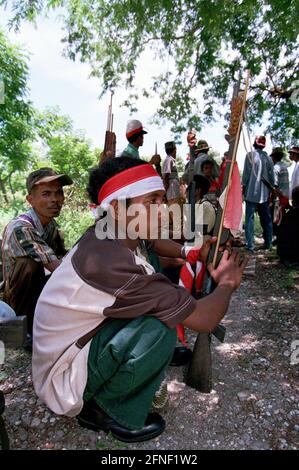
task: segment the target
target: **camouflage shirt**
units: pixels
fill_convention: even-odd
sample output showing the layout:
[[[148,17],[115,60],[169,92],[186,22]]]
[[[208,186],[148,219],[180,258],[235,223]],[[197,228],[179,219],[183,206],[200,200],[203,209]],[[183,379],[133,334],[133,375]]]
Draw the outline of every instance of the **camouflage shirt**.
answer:
[[[4,230],[2,237],[2,244],[1,248],[2,254],[2,263],[3,281],[7,281],[17,259],[23,257],[30,257],[35,261],[46,265],[51,262],[66,254],[63,240],[60,235],[57,224],[54,219],[45,227],[41,224],[39,217],[32,208],[25,214],[23,214],[10,221]]]

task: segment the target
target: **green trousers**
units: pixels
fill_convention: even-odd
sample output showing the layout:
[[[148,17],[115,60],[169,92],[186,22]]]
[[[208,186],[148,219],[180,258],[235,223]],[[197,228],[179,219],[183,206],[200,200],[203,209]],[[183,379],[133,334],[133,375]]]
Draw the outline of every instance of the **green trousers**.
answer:
[[[176,342],[176,330],[168,328],[161,322],[153,317],[142,316],[131,320],[116,319],[101,329],[92,340],[88,360],[88,378],[83,399],[87,401],[92,398],[106,413],[120,424],[130,429],[138,429],[144,426],[154,396],[165,376],[165,370],[172,357]]]

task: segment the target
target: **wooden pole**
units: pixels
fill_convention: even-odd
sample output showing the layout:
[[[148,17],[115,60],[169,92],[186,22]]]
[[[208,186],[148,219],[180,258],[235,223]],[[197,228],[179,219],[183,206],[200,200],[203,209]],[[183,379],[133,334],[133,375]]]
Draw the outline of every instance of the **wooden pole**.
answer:
[[[216,265],[217,256],[220,244],[221,237],[223,229],[224,217],[227,204],[229,190],[231,185],[231,181],[234,164],[236,160],[236,156],[238,148],[239,141],[241,129],[243,121],[247,95],[249,83],[250,76],[250,72],[248,69],[246,79],[245,88],[243,96],[243,101],[242,105],[241,114],[239,121],[237,133],[235,138],[233,152],[231,160],[231,163],[229,171],[228,180],[226,188],[223,207],[219,232],[215,249],[214,257],[212,262],[214,269]]]

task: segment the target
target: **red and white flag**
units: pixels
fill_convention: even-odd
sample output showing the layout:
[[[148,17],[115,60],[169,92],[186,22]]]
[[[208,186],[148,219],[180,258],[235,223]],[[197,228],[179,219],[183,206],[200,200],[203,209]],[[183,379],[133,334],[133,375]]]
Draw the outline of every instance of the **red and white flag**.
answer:
[[[200,249],[190,248],[188,252],[188,248],[185,248],[186,254],[186,263],[182,266],[180,274],[179,286],[186,288],[191,294],[194,282],[195,284],[195,290],[197,291],[201,290],[205,272],[205,266],[202,262],[198,260],[200,251]],[[177,327],[177,332],[178,338],[183,345],[187,347],[185,336],[184,326],[180,323]]]
[[[219,198],[219,203],[223,210],[226,191],[228,191],[226,207],[224,217],[224,221],[223,226],[228,229],[235,231],[235,230],[239,230],[242,222],[242,192],[240,175],[237,163],[236,161],[233,168],[231,180],[229,188],[226,186],[224,190]],[[223,170],[224,172],[225,166]]]

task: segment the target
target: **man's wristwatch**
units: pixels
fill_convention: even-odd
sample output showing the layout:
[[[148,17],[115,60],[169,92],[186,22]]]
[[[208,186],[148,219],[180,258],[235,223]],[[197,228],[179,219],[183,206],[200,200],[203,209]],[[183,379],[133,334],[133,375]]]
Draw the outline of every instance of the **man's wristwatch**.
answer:
[[[186,260],[187,257],[186,254],[185,246],[182,246],[181,251],[181,258],[185,260]]]

